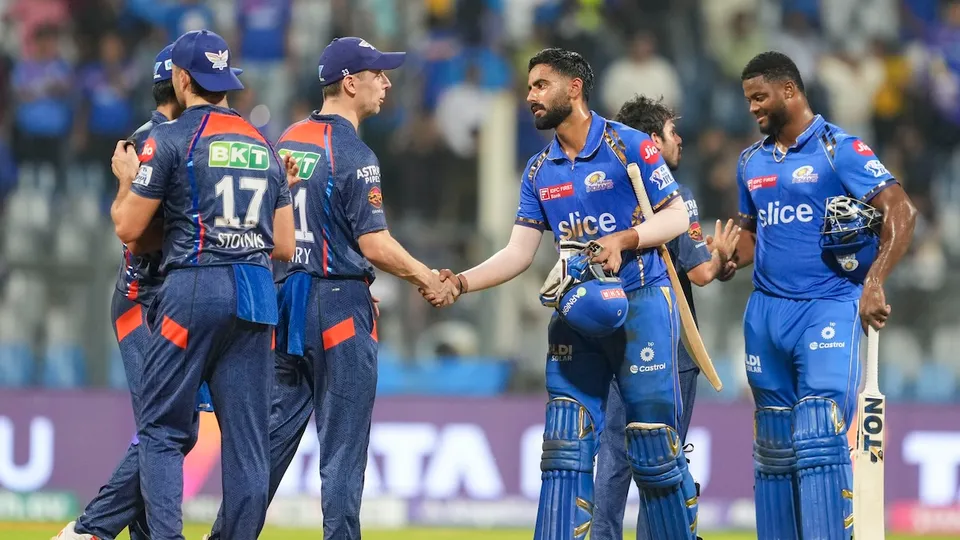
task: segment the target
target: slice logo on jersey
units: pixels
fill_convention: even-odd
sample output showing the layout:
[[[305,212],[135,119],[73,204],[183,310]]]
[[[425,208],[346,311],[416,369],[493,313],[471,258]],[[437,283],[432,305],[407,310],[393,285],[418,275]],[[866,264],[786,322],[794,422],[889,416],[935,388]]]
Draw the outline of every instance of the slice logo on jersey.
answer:
[[[752,373],[762,373],[761,360],[760,355],[752,355],[748,354],[745,359],[746,371]]]
[[[587,192],[592,192],[611,189],[613,188],[613,182],[611,179],[607,179],[604,171],[595,171],[587,176],[584,181]]]
[[[663,164],[656,169],[652,174],[651,178],[657,185],[658,189],[662,190],[675,181],[667,165]]]
[[[616,231],[616,219],[611,213],[604,213],[597,217],[590,215],[582,217],[579,212],[569,213],[567,220],[560,221],[557,225],[561,240],[575,240],[588,236],[592,237],[604,233],[610,233]]]
[[[213,69],[223,70],[228,66],[229,50],[223,50],[225,51],[211,52],[205,52],[205,56],[211,63]]]
[[[369,190],[367,198],[369,203],[375,208],[380,209],[382,205],[382,193],[380,187],[374,186]]]
[[[574,189],[572,181],[559,185],[541,188],[539,190],[540,201],[548,201],[568,197],[574,195]]]
[[[890,175],[890,174],[886,167],[878,160],[874,159],[869,161],[864,165],[864,169],[872,173],[875,178],[879,178],[881,177]]]
[[[152,166],[145,165],[141,165],[136,176],[132,183],[143,186],[148,186],[152,177],[153,170]]]
[[[753,191],[764,188],[775,187],[777,183],[777,175],[770,175],[766,176],[763,176],[751,178],[747,182],[748,191]]]
[[[767,207],[758,209],[758,215],[759,221],[762,226],[770,226],[782,224],[788,224],[794,221],[805,223],[813,221],[813,209],[810,205],[803,203],[797,206],[787,205],[781,206],[780,201],[773,201],[768,203]]]
[[[605,300],[610,300],[619,298],[621,299],[625,299],[627,298],[626,294],[622,288],[615,288],[611,289],[605,289],[601,290],[601,297]]]
[[[210,167],[232,168],[254,170],[266,170],[270,167],[269,152],[265,146],[250,143],[235,141],[215,141],[210,144],[208,163]]]
[[[821,329],[820,336],[824,341],[820,342],[812,341],[809,345],[809,349],[812,351],[820,349],[825,349],[844,348],[847,344],[843,341],[832,341],[836,336],[836,322],[830,322],[829,324]]]
[[[640,155],[644,162],[651,165],[655,163],[660,152],[659,148],[650,140],[645,140],[641,143],[640,150]]]
[[[818,175],[815,171],[812,165],[805,165],[794,170],[792,174],[792,183],[815,183],[818,179]]]
[[[550,361],[557,362],[573,361],[573,346],[565,344],[549,344],[549,351]]]
[[[141,163],[145,163],[153,159],[156,151],[156,145],[155,140],[151,137],[146,140],[140,152],[139,159]]]
[[[278,154],[282,159],[289,155],[295,160],[299,167],[298,177],[304,180],[311,178],[318,162],[320,158],[320,154],[312,152],[292,151],[288,149],[279,149]]]
[[[699,222],[694,222],[689,225],[688,234],[694,241],[699,242],[703,242],[703,236],[701,227]]]
[[[862,141],[858,140],[853,145],[855,151],[859,154],[865,156],[873,156],[874,154],[871,148]]]

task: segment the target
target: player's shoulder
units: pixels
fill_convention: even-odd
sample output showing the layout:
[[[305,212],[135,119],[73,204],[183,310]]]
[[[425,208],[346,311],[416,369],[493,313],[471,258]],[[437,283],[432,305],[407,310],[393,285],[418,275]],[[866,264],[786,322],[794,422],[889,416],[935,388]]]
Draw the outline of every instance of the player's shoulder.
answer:
[[[764,143],[768,139],[765,137],[754,142],[741,151],[738,161],[742,166],[754,155],[762,148]]]
[[[552,140],[541,149],[541,150],[534,154],[528,159],[523,171],[521,180],[533,182],[539,173],[542,166],[546,160],[553,142]]]
[[[650,140],[650,135],[647,133],[617,121],[608,119],[605,119],[607,129],[613,131],[620,137],[626,140],[636,140],[640,141],[645,140]]]
[[[692,191],[684,184],[678,183],[678,191],[679,195],[683,198],[683,200],[687,202],[688,206],[690,201],[694,201],[695,197]]]
[[[278,139],[277,146],[282,147],[301,145],[305,145],[317,148],[321,148],[328,144],[329,132],[329,127],[325,124],[313,121],[309,117],[296,122],[287,127]]]

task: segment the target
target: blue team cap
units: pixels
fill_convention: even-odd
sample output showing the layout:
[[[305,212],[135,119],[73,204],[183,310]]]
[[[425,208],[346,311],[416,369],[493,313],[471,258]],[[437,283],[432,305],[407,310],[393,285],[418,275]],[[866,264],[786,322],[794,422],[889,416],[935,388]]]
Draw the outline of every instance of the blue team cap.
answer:
[[[381,52],[366,41],[357,37],[335,38],[322,52],[319,62],[319,79],[323,87],[336,82],[347,76],[369,70],[391,70],[400,67],[405,59],[405,52]]]
[[[173,45],[171,44],[162,49],[156,56],[153,77],[153,83],[169,80],[172,78],[172,55]]]
[[[236,71],[230,68],[229,50],[227,44],[223,38],[217,34],[208,30],[190,31],[179,37],[172,46],[172,64],[186,70],[201,87],[210,92],[222,92],[244,89],[243,85],[237,77]]]

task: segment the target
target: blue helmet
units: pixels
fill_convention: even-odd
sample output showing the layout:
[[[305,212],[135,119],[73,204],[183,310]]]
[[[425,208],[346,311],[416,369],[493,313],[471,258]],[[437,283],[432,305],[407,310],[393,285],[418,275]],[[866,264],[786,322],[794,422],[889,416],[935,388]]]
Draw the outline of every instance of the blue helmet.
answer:
[[[877,209],[857,199],[847,196],[838,196],[827,199],[823,226],[821,232],[820,244],[826,255],[826,262],[840,274],[857,283],[862,283],[879,250],[879,230],[882,224],[882,215]]]
[[[619,278],[605,275],[600,265],[590,263],[567,290],[563,292],[556,308],[559,315],[571,328],[583,335],[591,337],[603,337],[611,334],[624,324],[628,311],[628,300]],[[585,255],[577,255],[571,258],[574,262],[573,266],[578,266],[575,261]]]

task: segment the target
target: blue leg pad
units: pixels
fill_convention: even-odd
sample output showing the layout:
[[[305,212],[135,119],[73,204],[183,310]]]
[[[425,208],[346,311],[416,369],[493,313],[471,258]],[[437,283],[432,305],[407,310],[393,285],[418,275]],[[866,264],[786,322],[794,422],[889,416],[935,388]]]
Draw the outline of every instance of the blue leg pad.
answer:
[[[534,540],[566,540],[586,538],[592,522],[593,508],[593,465],[597,447],[597,439],[593,421],[589,413],[580,403],[568,398],[554,398],[547,405],[545,429],[541,464],[542,482]]]
[[[796,473],[797,459],[793,445],[792,410],[788,408],[760,408],[755,413],[754,467],[755,471],[755,500],[758,540],[799,540],[797,477]]]
[[[640,515],[638,520],[646,529],[637,533],[639,537],[661,540],[691,540],[696,538],[698,501],[696,486],[689,472],[678,434],[674,428],[658,423],[635,423],[628,424],[626,431],[627,447],[635,480],[640,492]]]
[[[803,538],[830,540],[848,540],[852,537],[853,525],[852,502],[852,469],[843,416],[836,403],[830,399],[818,397],[802,399],[793,409],[794,448],[797,456],[802,530]]]

